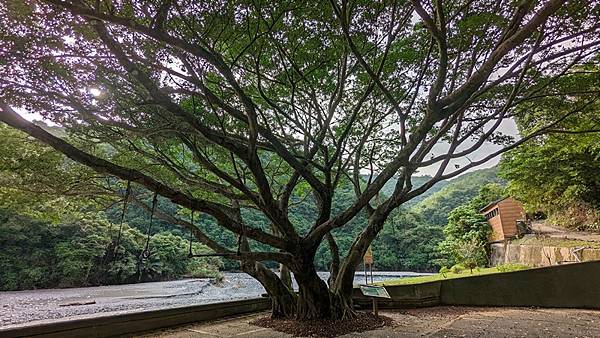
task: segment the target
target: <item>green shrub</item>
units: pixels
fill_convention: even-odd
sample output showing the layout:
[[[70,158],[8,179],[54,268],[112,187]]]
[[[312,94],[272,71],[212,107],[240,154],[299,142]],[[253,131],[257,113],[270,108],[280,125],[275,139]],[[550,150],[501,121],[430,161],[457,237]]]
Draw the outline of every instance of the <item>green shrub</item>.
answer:
[[[463,264],[466,269],[469,269],[471,274],[473,273],[473,269],[477,267],[477,261],[473,259],[467,259],[465,260],[464,260]]]
[[[438,250],[444,255],[451,259],[452,264],[464,264],[468,261],[474,261],[476,265],[486,266],[487,262],[487,258],[486,245],[491,229],[484,216],[469,204],[465,204],[454,209],[448,216],[448,223],[444,228],[445,239],[438,246]]]
[[[446,274],[451,271],[445,266],[444,266],[440,268],[439,273],[442,274],[443,277],[446,278]]]
[[[459,274],[466,269],[465,268],[465,267],[459,264],[455,264],[457,265],[452,266],[450,270],[450,271],[455,274]]]

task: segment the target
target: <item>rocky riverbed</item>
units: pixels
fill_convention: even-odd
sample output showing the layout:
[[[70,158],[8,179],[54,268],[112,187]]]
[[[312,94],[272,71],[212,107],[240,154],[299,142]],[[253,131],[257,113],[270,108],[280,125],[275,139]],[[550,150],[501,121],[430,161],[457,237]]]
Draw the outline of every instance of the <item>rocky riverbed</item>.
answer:
[[[265,292],[260,284],[245,273],[224,273],[224,281],[218,284],[212,279],[188,279],[172,281],[79,288],[34,290],[7,292],[0,292],[0,326],[6,326],[65,318],[83,318],[100,315],[149,310],[164,308],[220,302],[258,297]],[[422,275],[410,272],[374,272],[373,280],[377,281]],[[356,273],[355,284],[365,284],[365,278],[363,274]],[[328,273],[321,273],[321,277],[326,280]]]

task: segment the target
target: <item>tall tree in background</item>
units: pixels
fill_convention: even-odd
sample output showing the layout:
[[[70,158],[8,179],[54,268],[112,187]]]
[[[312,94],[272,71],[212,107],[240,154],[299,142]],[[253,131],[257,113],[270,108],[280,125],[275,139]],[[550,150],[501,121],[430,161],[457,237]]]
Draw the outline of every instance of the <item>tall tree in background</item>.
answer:
[[[556,86],[554,80],[569,76],[572,67],[588,62],[598,51],[600,40],[597,2],[585,1],[433,1],[339,1],[308,3],[301,1],[112,1],[8,1],[0,4],[2,46],[0,50],[0,121],[23,131],[93,169],[146,187],[186,209],[210,215],[223,230],[239,235],[239,248],[225,247],[183,219],[172,221],[192,230],[198,240],[220,254],[240,261],[243,270],[260,281],[273,300],[273,316],[301,319],[352,317],[351,297],[354,272],[368,246],[379,233],[391,211],[441,180],[454,177],[550,129],[561,130],[563,118],[586,110],[588,102],[577,102],[567,111],[516,140],[498,132],[504,120],[529,111],[514,109],[549,95],[569,102],[571,96]],[[318,208],[310,229],[300,233],[288,216],[292,196],[313,195]],[[340,252],[330,231],[344,226],[363,210],[369,219],[346,253]],[[21,118],[15,108],[37,113],[66,128],[77,142],[77,147]],[[356,198],[351,206],[335,214],[331,210],[336,188],[343,178],[353,182]],[[331,278],[328,285],[315,273],[314,254],[324,240],[332,250]],[[292,271],[300,287],[297,296],[283,280],[260,262],[275,261]],[[453,161],[473,153],[488,141],[502,144],[502,148],[460,167]],[[258,210],[271,225],[263,228],[247,226],[241,211],[246,208]],[[410,178],[418,169],[432,165],[438,170],[427,183],[413,188]],[[378,193],[393,176],[400,177],[389,197]],[[447,142],[446,152],[431,151],[439,142]],[[252,242],[262,243],[268,250],[249,250]]]

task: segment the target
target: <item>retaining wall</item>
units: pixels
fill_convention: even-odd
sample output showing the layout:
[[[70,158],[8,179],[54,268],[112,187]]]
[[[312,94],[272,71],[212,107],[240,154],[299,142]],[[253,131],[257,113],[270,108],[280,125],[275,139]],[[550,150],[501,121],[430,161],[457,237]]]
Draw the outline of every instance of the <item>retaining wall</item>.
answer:
[[[34,325],[4,328],[0,328],[0,337],[6,338],[19,337],[108,337],[123,335],[175,326],[194,322],[210,320],[247,313],[266,310],[270,308],[270,300],[266,298],[255,298],[246,300],[165,309],[124,314],[103,316],[83,319],[69,319]]]
[[[600,308],[600,261],[538,268],[534,269],[456,279],[451,279],[443,281],[441,286],[440,303],[452,305],[521,306],[583,308]]]
[[[523,245],[505,243],[494,243],[490,245],[490,264],[493,266],[509,263],[515,263],[533,266],[548,266],[573,262],[578,259],[582,262],[600,260],[600,249],[584,248],[574,253],[575,248],[547,246]]]
[[[385,286],[392,299],[390,300],[380,299],[379,304],[383,307],[394,308],[442,305],[506,306],[521,306],[583,308],[600,309],[600,261],[572,264],[495,274],[476,276],[470,276],[465,271],[465,278],[447,279],[434,282],[410,285]],[[359,290],[355,290],[355,296],[356,304],[361,307],[371,307],[371,300],[361,295]]]

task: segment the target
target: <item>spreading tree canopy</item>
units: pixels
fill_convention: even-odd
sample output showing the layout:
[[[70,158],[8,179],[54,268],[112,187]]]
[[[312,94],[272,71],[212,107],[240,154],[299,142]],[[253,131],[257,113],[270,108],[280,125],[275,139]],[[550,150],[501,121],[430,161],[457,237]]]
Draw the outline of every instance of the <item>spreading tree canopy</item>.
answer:
[[[304,319],[353,317],[350,299],[355,268],[393,210],[441,180],[454,177],[548,131],[562,130],[564,118],[587,110],[596,93],[579,100],[556,84],[556,79],[569,77],[577,66],[594,61],[600,44],[598,4],[592,1],[545,0],[391,1],[308,1],[72,0],[21,1],[10,0],[0,3],[0,73],[0,120],[46,143],[92,169],[144,187],[189,210],[211,216],[222,230],[239,235],[239,248],[226,247],[183,219],[168,220],[192,230],[196,238],[214,251],[240,261],[242,269],[259,280],[273,299],[273,315]],[[500,132],[503,121],[530,112],[520,108],[548,95],[572,104],[568,110],[516,139]],[[300,232],[287,214],[291,204],[309,194],[317,206],[310,229]],[[340,252],[331,231],[343,227],[362,211],[369,219],[347,252]],[[313,263],[316,250],[326,240],[332,252],[331,275],[328,285],[317,276]],[[16,112],[20,109],[36,113],[68,130],[70,139],[61,138],[25,120]],[[340,181],[350,180],[356,196],[351,206],[334,214],[331,204]],[[297,296],[286,281],[264,267],[262,261],[275,261],[293,272],[300,288]],[[502,147],[461,166],[455,163],[491,141]],[[268,221],[264,228],[247,226],[241,210],[254,208]],[[428,182],[418,187],[411,185],[411,175],[426,166],[438,169]],[[382,196],[379,190],[393,177],[399,178],[391,194]],[[445,151],[433,151],[438,143],[446,143]],[[251,250],[254,242],[271,249]]]

